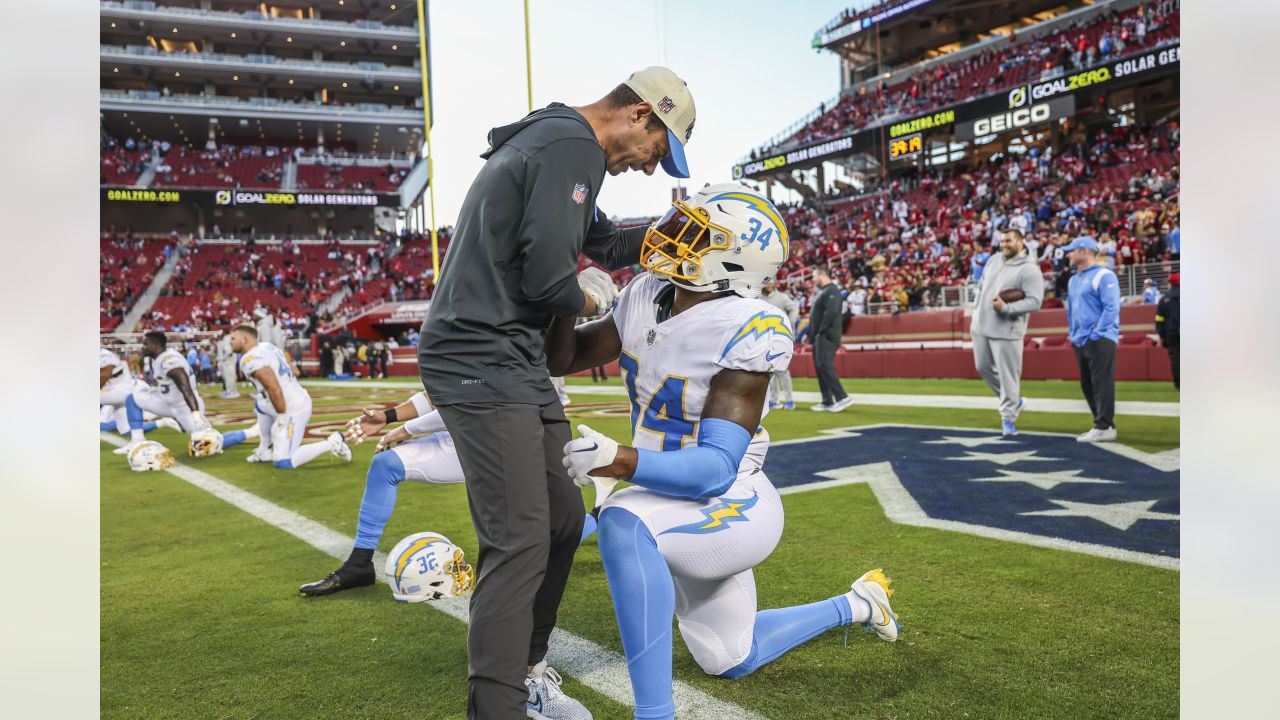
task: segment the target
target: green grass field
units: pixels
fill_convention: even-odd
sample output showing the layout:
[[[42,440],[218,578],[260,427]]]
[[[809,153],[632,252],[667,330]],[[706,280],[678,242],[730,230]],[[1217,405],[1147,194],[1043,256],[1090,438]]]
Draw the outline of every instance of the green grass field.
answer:
[[[868,487],[856,485],[785,496],[787,528],[776,552],[755,570],[762,609],[839,595],[867,568],[882,566],[894,579],[894,607],[906,627],[898,644],[887,645],[859,632],[831,631],[741,681],[705,677],[677,639],[675,661],[677,679],[774,720],[850,718],[1161,718],[1178,716],[1179,574],[1175,571],[890,522]],[[458,718],[465,717],[466,627],[425,605],[395,604],[384,584],[314,600],[299,599],[295,587],[332,571],[337,562],[320,551],[167,473],[135,474],[102,443],[101,694],[103,718]],[[352,535],[372,443],[357,447],[351,465],[326,456],[294,472],[244,463],[254,441],[190,465],[345,534]],[[809,437],[826,428],[888,422],[992,429],[994,412],[860,405],[840,414],[775,411],[764,422],[775,440]],[[437,530],[472,552],[476,546],[463,487],[403,484],[381,550],[413,531]],[[598,549],[591,539],[579,550],[559,626],[606,648],[621,652]],[[340,388],[312,388],[318,424],[346,420],[358,406],[402,400],[409,391],[366,382]],[[572,393],[571,418],[622,440],[628,432],[624,398]],[[1178,447],[1178,418],[1118,416],[1122,442],[1150,452]],[[845,383],[854,392],[970,395],[987,393],[978,381],[859,380]],[[1085,416],[1029,411],[1018,422],[1024,431],[1078,433],[1089,426]],[[565,688],[602,719],[630,719],[630,710],[568,677]],[[225,402],[206,386],[211,419],[225,432],[251,417],[247,398]],[[1176,401],[1176,393],[1166,385],[1121,383],[1119,400]],[[1029,397],[1080,397],[1074,383],[1028,382],[1023,389]],[[185,462],[184,437],[163,430],[153,435]],[[796,380],[797,390],[817,389],[812,380]]]

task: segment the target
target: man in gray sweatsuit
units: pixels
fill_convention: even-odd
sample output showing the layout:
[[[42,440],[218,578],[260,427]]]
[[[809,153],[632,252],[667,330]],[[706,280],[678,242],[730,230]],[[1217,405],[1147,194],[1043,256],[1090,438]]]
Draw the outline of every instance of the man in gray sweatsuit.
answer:
[[[1010,436],[1017,434],[1015,422],[1024,404],[1020,394],[1023,345],[1029,314],[1041,307],[1044,291],[1044,282],[1038,266],[1026,249],[1024,236],[1019,229],[1008,229],[1001,234],[1000,253],[991,257],[985,267],[972,317],[971,332],[977,371],[999,398],[1003,435]],[[1025,297],[1013,302],[1005,302],[1000,296],[1001,291],[1011,289],[1021,290]]]

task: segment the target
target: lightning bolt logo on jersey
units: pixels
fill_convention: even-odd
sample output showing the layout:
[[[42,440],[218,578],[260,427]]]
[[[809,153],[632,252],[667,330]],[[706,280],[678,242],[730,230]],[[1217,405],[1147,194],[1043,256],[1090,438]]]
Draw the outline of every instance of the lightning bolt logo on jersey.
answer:
[[[105,348],[100,348],[100,368],[112,368],[112,375],[103,387],[103,391],[114,388],[133,389],[133,377],[127,364],[113,352]]]
[[[622,291],[613,315],[622,343],[620,366],[631,404],[633,447],[668,452],[696,444],[697,428],[710,387],[711,379],[722,369],[769,373],[787,369],[793,350],[793,333],[788,320],[764,300],[731,295],[703,302],[659,323],[654,308],[659,294],[671,285],[647,272],[637,277]],[[762,466],[768,444],[768,433],[760,429],[750,443],[742,465]],[[761,418],[769,411],[766,403]]]

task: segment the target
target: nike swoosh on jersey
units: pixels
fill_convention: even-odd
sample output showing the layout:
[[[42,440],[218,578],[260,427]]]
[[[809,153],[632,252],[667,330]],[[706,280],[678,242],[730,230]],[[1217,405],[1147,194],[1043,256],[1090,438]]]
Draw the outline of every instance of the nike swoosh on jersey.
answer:
[[[786,354],[784,350],[783,352],[775,353],[771,354],[766,352],[765,359],[768,363],[779,357]]]
[[[598,443],[594,443],[590,448],[584,448],[579,450],[575,450],[574,453],[582,452],[593,451],[599,448]]]

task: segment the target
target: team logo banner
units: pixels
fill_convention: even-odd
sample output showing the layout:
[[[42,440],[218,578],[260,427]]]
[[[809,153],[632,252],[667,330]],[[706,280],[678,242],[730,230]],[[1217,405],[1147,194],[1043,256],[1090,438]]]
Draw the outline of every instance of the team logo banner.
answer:
[[[764,469],[780,492],[802,492],[808,486],[868,483],[892,521],[1172,568],[1179,567],[1180,501],[1177,454],[1150,454],[1113,444],[1094,445],[1077,443],[1073,436],[1024,434],[1011,438],[976,430],[899,426],[877,426],[845,430],[826,439],[773,443]]]

